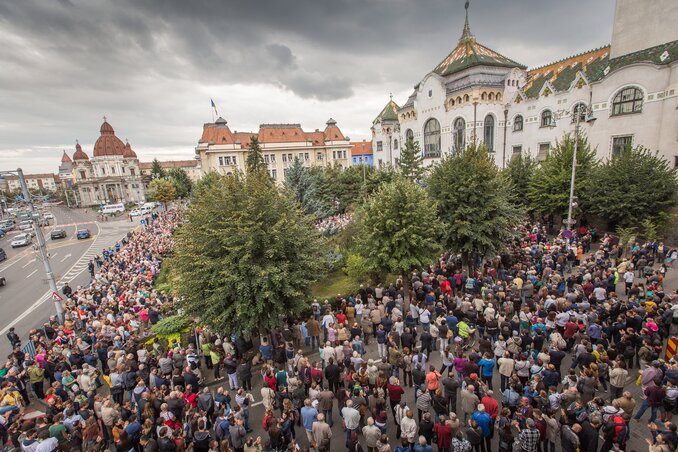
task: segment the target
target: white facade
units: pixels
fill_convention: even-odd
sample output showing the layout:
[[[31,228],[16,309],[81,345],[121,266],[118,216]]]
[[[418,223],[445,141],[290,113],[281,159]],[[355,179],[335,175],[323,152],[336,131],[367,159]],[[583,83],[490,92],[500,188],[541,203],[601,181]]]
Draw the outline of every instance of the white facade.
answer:
[[[657,33],[648,33],[647,44],[634,31],[633,47],[620,36],[633,25],[639,28],[639,22],[627,17],[637,13],[630,0],[619,0],[615,20],[624,22],[624,27],[615,26],[615,42],[624,42],[624,47],[634,51],[612,58],[610,45],[531,70],[479,44],[471,34],[468,19],[457,48],[437,67],[423,78],[403,106],[399,107],[391,101],[374,121],[372,127],[375,164],[390,162],[397,165],[400,153],[396,147],[387,148],[386,143],[403,142],[409,132],[419,144],[427,166],[459,147],[475,142],[488,144],[497,165],[504,166],[518,153],[542,160],[557,140],[574,131],[574,106],[591,106],[596,121],[593,125],[583,122],[581,129],[601,159],[607,158],[624,145],[641,145],[660,152],[673,164],[678,163],[678,39],[677,35],[678,9],[673,4],[675,0],[661,0],[657,2],[665,5],[661,31],[671,27],[667,40],[657,46]],[[397,120],[390,113],[392,109],[397,115]],[[436,120],[439,125],[439,135],[436,131]],[[635,95],[637,100],[627,99]]]

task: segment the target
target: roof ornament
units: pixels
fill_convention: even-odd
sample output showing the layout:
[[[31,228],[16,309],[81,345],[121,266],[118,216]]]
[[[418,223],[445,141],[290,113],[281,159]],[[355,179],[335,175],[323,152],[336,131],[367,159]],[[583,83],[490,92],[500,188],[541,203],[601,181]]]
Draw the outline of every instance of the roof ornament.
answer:
[[[470,28],[468,15],[468,11],[470,4],[470,0],[465,1],[465,21],[462,34],[460,38],[460,42],[468,40],[472,40],[474,38],[471,32]]]
[[[392,92],[389,92],[389,95],[391,102],[393,98],[393,96]]]
[[[103,121],[106,122],[107,121],[107,117],[105,116],[103,116]]]

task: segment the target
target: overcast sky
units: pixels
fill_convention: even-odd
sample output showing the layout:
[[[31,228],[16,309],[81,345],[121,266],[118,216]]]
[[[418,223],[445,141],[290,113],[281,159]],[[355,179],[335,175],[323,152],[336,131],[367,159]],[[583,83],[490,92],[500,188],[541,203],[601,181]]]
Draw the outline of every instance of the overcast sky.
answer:
[[[353,141],[370,137],[370,123],[386,102],[390,91],[401,105],[413,87],[455,47],[464,21],[464,0],[142,0],[24,0],[0,2],[0,170],[21,167],[28,172],[56,172],[63,148],[72,155],[77,138],[90,157],[104,114],[122,140],[128,139],[141,159],[191,159],[204,122],[211,122],[210,97],[233,131],[256,131],[260,123],[299,122],[306,131],[321,128],[330,116]],[[610,42],[615,0],[471,0],[470,25],[479,42],[531,68]]]

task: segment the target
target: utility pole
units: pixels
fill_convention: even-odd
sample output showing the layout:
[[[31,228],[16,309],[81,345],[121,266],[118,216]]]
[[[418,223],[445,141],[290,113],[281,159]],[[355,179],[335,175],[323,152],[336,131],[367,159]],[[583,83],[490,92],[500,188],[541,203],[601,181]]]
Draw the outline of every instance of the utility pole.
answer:
[[[58,294],[58,291],[55,278],[49,260],[44,237],[38,221],[33,217],[34,211],[33,201],[28,189],[22,170],[17,168],[17,173],[23,196],[27,203],[30,217],[33,223],[33,226],[38,243],[38,248],[40,252],[49,285],[52,292]],[[63,307],[60,301],[53,300],[55,306],[58,322],[63,323],[64,318]]]

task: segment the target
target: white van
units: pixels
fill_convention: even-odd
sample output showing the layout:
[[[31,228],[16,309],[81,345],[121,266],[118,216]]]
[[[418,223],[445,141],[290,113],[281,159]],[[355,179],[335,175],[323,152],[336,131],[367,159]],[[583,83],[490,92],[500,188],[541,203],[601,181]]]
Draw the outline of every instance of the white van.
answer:
[[[120,203],[116,204],[108,204],[103,206],[99,211],[100,213],[105,214],[111,214],[119,212],[124,212],[125,208],[124,204]]]

